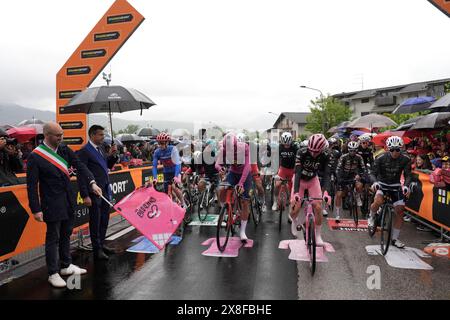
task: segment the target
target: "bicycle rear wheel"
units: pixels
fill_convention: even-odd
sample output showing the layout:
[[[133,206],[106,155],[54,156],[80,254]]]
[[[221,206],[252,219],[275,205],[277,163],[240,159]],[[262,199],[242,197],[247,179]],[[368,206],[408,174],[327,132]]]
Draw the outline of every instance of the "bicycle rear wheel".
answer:
[[[221,208],[217,225],[216,240],[218,249],[222,252],[224,251],[227,245],[232,229],[232,221],[229,219],[228,214],[228,204],[226,204]],[[224,222],[226,226],[222,226],[222,222]]]
[[[316,266],[316,244],[315,229],[315,225],[314,220],[312,215],[310,215],[308,221],[308,238],[307,247],[310,259],[310,263],[311,275],[313,276],[315,272]]]
[[[388,251],[391,239],[392,233],[393,208],[392,206],[388,205],[384,205],[382,212],[381,221],[380,225],[381,229],[380,245],[381,249],[383,255],[386,255]]]

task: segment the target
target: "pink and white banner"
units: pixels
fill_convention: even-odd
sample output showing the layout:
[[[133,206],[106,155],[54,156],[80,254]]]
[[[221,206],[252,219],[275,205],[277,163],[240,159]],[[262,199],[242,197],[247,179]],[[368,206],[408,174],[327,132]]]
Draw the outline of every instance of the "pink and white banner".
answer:
[[[153,187],[145,188],[146,187],[137,189],[124,198],[113,207],[159,249],[162,250],[169,241],[171,236],[177,229],[182,222],[185,214],[185,210],[176,204],[169,198],[167,194],[156,191]]]

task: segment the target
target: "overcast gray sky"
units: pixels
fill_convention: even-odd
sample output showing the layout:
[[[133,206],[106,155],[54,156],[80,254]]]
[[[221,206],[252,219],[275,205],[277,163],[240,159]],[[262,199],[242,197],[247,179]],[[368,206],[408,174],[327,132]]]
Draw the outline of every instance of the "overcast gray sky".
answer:
[[[146,111],[140,119],[187,121],[196,120],[263,130],[270,127],[277,118],[267,112],[308,111],[309,101],[319,95],[315,92],[298,88],[302,84],[321,89],[325,93],[335,94],[339,92],[361,90],[361,74],[365,89],[450,77],[450,43],[447,39],[450,26],[450,19],[425,0],[231,0],[128,0],[146,19],[108,65],[106,71],[112,70],[112,84],[133,87],[147,94],[158,105]],[[0,101],[16,103],[45,110],[55,110],[55,75],[68,58],[114,1],[110,0],[38,0],[2,2],[0,61]],[[114,116],[127,119],[137,119],[138,113],[133,112]],[[94,82],[93,86],[104,85],[101,77]]]

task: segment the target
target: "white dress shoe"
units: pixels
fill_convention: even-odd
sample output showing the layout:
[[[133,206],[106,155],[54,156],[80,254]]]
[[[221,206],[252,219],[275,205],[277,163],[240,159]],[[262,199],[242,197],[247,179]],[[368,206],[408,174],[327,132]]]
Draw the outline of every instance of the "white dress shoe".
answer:
[[[61,275],[65,276],[74,274],[78,274],[80,275],[88,273],[86,269],[83,269],[75,265],[71,264],[70,264],[68,268],[61,269]]]
[[[48,280],[50,284],[54,287],[61,288],[66,287],[66,283],[61,277],[58,273],[52,274],[54,275],[49,276]]]

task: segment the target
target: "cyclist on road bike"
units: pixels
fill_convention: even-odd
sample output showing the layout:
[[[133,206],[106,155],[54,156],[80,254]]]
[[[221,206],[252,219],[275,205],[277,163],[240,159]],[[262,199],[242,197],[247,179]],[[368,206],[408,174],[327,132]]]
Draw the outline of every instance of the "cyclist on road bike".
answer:
[[[327,140],[323,134],[315,134],[310,137],[307,148],[303,148],[298,151],[296,157],[293,196],[291,198],[291,207],[295,208],[291,212],[292,225],[291,223],[291,231],[294,236],[298,235],[297,226],[303,225],[304,216],[298,220],[297,217],[301,207],[297,203],[304,195],[305,190],[308,190],[309,197],[314,198],[327,198],[330,202],[330,198],[327,191],[329,187],[329,181],[330,179],[328,163],[329,161],[328,144]],[[323,241],[321,235],[322,213],[322,200],[313,200],[313,209],[316,221],[316,242],[318,246],[323,245]],[[318,176],[318,172],[322,172],[323,180],[323,191],[321,188]]]
[[[285,132],[280,136],[279,157],[279,161],[280,165],[277,176],[275,177],[276,181],[275,183],[274,198],[272,209],[275,212],[278,208],[277,200],[280,189],[281,183],[278,179],[289,180],[288,186],[290,191],[292,188],[292,179],[294,175],[294,171],[297,151],[300,150],[292,142],[292,136],[290,132]]]
[[[251,172],[252,177],[255,185],[257,194],[259,199],[259,201],[262,205],[262,211],[265,211],[266,206],[265,203],[265,194],[258,165],[258,151],[257,144],[253,142],[250,142],[248,136],[243,133],[239,133],[237,136],[238,142],[245,143],[249,146],[250,150]]]
[[[358,149],[358,154],[362,157],[367,168],[371,168],[373,166],[374,158],[373,151],[370,145],[371,141],[371,137],[367,135],[363,135],[359,137],[360,143],[360,145]]]
[[[169,134],[163,132],[159,134],[156,139],[158,143],[159,147],[154,151],[153,158],[153,166],[152,170],[153,174],[153,184],[157,184],[157,169],[158,161],[163,165],[164,185],[164,192],[168,194],[168,187],[173,181],[177,184],[181,184],[181,162],[178,150],[175,146],[169,144],[171,139]],[[183,197],[179,188],[173,188],[178,198],[184,206]]]
[[[356,141],[350,141],[347,147],[349,153],[340,157],[336,170],[337,182],[337,191],[335,199],[336,221],[339,222],[342,208],[342,199],[348,190],[349,182],[355,180],[355,188],[357,193],[356,198],[358,215],[359,214],[362,206],[361,194],[363,191],[364,182],[367,181],[367,171],[362,157],[357,152],[360,144]]]
[[[380,207],[384,202],[383,193],[384,195],[383,187],[395,188],[397,191],[388,191],[393,201],[393,205],[396,213],[394,220],[392,235],[392,244],[398,248],[404,248],[405,244],[398,239],[403,221],[403,217],[405,205],[404,199],[410,196],[410,185],[412,177],[411,170],[411,162],[408,156],[401,153],[404,143],[401,137],[395,136],[391,136],[386,141],[386,145],[389,152],[387,152],[375,159],[372,179],[373,183],[372,188],[376,193],[374,201],[371,206],[370,211],[370,216],[368,222],[369,227],[373,228],[375,224],[375,215]],[[400,181],[402,173],[404,177],[404,185],[402,186]]]
[[[198,150],[194,152],[190,166],[185,173],[187,176],[195,172],[199,175],[205,176],[199,180],[198,184],[198,188],[199,192],[203,192],[206,186],[206,182],[205,179],[209,180],[212,183],[217,187],[220,183],[219,174],[215,166],[216,159],[217,155],[216,144],[214,140],[208,139],[205,143],[202,152]],[[185,182],[188,182],[187,178]]]
[[[225,165],[230,166],[225,180],[231,185],[236,188],[237,192],[242,195],[243,199],[242,204],[242,213],[240,218],[241,222],[240,229],[240,240],[245,241],[248,239],[245,232],[249,216],[249,191],[251,188],[251,177],[250,173],[251,169],[250,160],[250,152],[249,147],[247,144],[237,141],[237,137],[232,133],[227,133],[222,142],[215,165],[220,174],[223,175],[227,172]],[[220,202],[225,203],[225,189],[220,187],[219,194]]]

